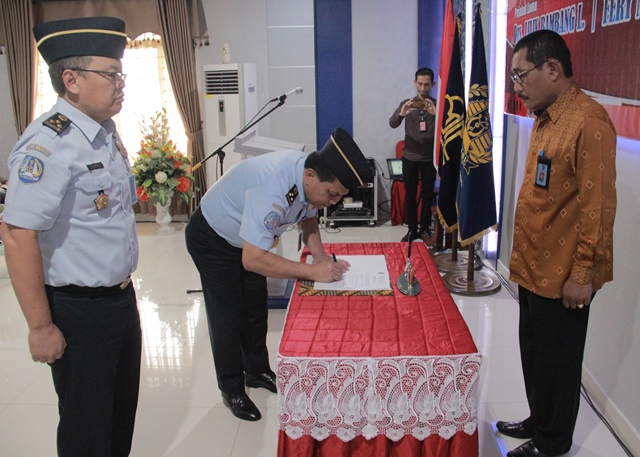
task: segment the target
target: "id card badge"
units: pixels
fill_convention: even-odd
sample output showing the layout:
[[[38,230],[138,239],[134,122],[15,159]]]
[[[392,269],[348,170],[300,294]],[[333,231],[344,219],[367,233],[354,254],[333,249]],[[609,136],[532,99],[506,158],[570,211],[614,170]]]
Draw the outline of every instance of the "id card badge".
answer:
[[[420,131],[422,132],[426,132],[426,121],[420,121]]]
[[[548,189],[549,185],[550,172],[551,166],[551,158],[544,156],[544,151],[540,151],[537,161],[535,184],[538,187]]]
[[[129,179],[129,183],[131,199],[131,205],[135,204],[138,200],[136,192],[135,176],[130,174]]]

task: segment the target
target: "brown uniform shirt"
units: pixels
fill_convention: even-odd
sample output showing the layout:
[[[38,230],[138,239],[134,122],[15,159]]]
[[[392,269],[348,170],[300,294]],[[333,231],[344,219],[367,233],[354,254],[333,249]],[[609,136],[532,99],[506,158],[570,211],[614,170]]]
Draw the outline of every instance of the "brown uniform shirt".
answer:
[[[615,129],[605,109],[574,85],[537,118],[533,126],[524,177],[515,212],[513,245],[510,267],[510,279],[530,291],[546,298],[561,298],[563,285],[569,277],[581,284],[591,283],[594,291],[600,289],[604,283],[613,279],[613,229],[616,207],[615,169],[616,139]],[[539,153],[551,159],[548,189],[535,185]]]

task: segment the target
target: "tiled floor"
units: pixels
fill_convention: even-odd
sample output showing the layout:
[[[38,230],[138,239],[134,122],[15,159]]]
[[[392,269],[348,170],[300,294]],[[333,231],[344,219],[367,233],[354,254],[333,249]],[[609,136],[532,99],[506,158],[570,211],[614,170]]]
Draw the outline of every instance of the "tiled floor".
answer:
[[[139,299],[144,339],[140,400],[132,455],[138,457],[259,457],[274,457],[277,449],[277,396],[262,389],[251,389],[250,395],[263,413],[263,419],[253,423],[238,420],[223,406],[216,383],[201,294],[185,292],[200,287],[198,276],[184,245],[184,224],[174,224],[177,233],[164,237],[155,236],[155,223],[140,223],[138,227],[141,252],[139,267],[134,277]],[[48,366],[31,362],[27,344],[27,327],[12,290],[0,249],[0,457],[49,457],[55,455],[55,432],[57,421],[56,399]],[[479,421],[480,457],[500,457],[521,442],[496,435],[494,428],[496,419],[511,420],[524,418],[527,413],[518,351],[517,330],[518,313],[516,303],[504,286],[497,294],[484,297],[454,297],[483,356]],[[622,457],[626,455],[583,400],[570,456],[593,457]],[[349,226],[323,232],[324,242],[399,241],[407,229],[386,224],[377,227]],[[285,310],[270,310],[268,343],[274,368],[278,344],[285,317]],[[298,259],[296,232],[287,232],[283,244],[285,257]]]

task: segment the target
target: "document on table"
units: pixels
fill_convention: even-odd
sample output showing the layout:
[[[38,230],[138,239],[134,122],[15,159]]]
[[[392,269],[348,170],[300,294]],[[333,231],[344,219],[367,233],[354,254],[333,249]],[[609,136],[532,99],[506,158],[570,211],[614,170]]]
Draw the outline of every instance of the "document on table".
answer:
[[[341,280],[329,283],[314,282],[314,289],[319,290],[352,290],[356,291],[371,290],[379,290],[390,289],[390,279],[385,257],[384,255],[338,255],[337,258],[345,260],[351,264],[350,269],[344,275]],[[312,264],[312,256],[308,256],[306,262]]]

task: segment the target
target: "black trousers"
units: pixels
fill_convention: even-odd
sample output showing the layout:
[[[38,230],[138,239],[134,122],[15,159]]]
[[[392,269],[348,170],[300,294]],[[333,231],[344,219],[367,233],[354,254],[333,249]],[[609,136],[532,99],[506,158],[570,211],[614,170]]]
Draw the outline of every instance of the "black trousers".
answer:
[[[545,454],[556,455],[566,451],[571,447],[580,401],[581,372],[589,315],[589,306],[579,309],[563,308],[562,299],[548,299],[535,294],[519,286],[520,315],[519,336],[521,357],[526,393],[530,410],[530,418],[526,419],[535,431],[533,442],[536,447]]]
[[[128,456],[131,448],[139,390],[141,354],[141,328],[134,286],[130,284],[124,290],[106,294],[72,294],[58,291],[50,286],[46,288],[53,321],[63,334],[67,344],[63,357],[50,365],[56,392],[58,396],[60,420],[57,432],[58,455],[62,457],[90,456],[95,457],[114,457]]]
[[[420,230],[425,231],[430,228],[432,215],[431,208],[433,201],[433,191],[436,178],[436,170],[432,162],[421,162],[409,160],[403,157],[403,178],[406,192],[405,197],[405,204],[407,219],[407,226],[415,233],[418,229],[417,200],[417,192],[418,184],[422,179],[421,196],[422,205],[420,219]]]
[[[268,294],[266,277],[244,269],[242,262],[242,249],[232,246],[211,228],[198,208],[193,214],[185,231],[187,248],[200,274],[216,373],[219,389],[223,392],[234,395],[244,393],[244,372],[257,374],[271,371],[266,343],[268,311]]]

